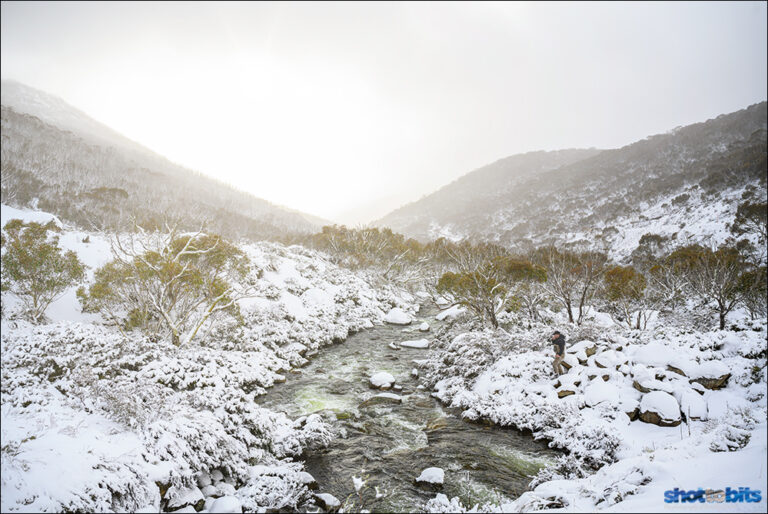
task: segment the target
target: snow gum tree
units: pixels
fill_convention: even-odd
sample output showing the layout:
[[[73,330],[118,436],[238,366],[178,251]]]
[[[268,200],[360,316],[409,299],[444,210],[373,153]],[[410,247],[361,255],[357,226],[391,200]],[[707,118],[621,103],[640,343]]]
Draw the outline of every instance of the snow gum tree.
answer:
[[[85,311],[101,313],[121,329],[141,328],[151,333],[166,333],[175,345],[190,342],[207,321],[211,325],[219,318],[225,316],[240,317],[237,300],[255,295],[255,283],[249,274],[250,262],[243,252],[217,235],[205,234],[201,230],[193,234],[179,234],[174,226],[167,234],[138,232],[124,238],[115,237],[111,246],[115,259],[96,271],[94,283],[87,290],[80,288],[78,295]]]
[[[606,270],[607,256],[601,252],[593,251],[578,252],[552,247],[537,250],[534,257],[538,263],[546,269],[547,279],[545,286],[548,293],[559,301],[566,309],[569,318],[569,322],[581,324],[586,313],[585,308],[592,299],[601,283],[600,278]],[[574,305],[578,307],[578,317],[574,319],[573,311]]]
[[[726,315],[740,302],[744,301],[748,295],[750,288],[744,278],[744,274],[750,271],[748,262],[735,247],[723,246],[715,250],[696,245],[690,245],[676,250],[667,258],[678,272],[686,277],[690,292],[700,299],[703,304],[715,304],[719,319],[719,326],[721,330],[725,328]]]
[[[444,273],[437,283],[437,292],[445,297],[453,300],[455,304],[463,305],[475,313],[480,319],[490,322],[495,329],[499,326],[497,317],[504,309],[512,306],[515,300],[516,286],[529,282],[542,282],[546,280],[546,271],[541,267],[526,261],[507,256],[496,256],[471,270]]]
[[[68,288],[83,280],[85,273],[85,267],[72,250],[64,252],[58,245],[60,228],[52,221],[44,225],[36,222],[25,223],[15,218],[5,225],[2,235],[2,291],[9,291],[21,299],[25,307],[25,315],[34,322],[39,322],[43,319],[45,311],[52,302],[63,295]]]
[[[738,206],[735,219],[732,228],[732,232],[737,235],[748,234],[755,234],[758,238],[760,244],[764,245],[768,239],[768,206],[765,202],[761,203],[755,203],[745,202]]]
[[[644,329],[647,323],[649,311],[645,309],[645,294],[647,283],[645,277],[631,266],[615,266],[607,270],[603,278],[606,286],[605,291],[605,297],[611,304],[612,310],[619,312],[622,320],[626,323],[629,328]],[[636,317],[632,317],[636,311]]]

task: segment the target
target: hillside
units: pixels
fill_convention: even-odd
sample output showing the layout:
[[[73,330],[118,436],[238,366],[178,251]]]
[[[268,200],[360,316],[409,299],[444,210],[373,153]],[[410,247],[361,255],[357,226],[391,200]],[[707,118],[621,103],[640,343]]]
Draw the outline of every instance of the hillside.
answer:
[[[181,219],[190,230],[207,218],[212,229],[234,238],[244,237],[254,239],[276,236],[286,232],[312,232],[323,223],[318,218],[275,205],[223,183],[177,165],[119,134],[55,97],[16,82],[3,80],[2,88],[2,202],[19,207],[35,205],[83,228],[107,229],[119,227],[133,217],[146,224],[159,222],[168,217]]]
[[[766,103],[762,102],[739,111],[648,138],[618,149],[608,150],[569,150],[554,152],[535,152],[509,157],[470,173],[424,198],[394,211],[375,223],[416,238],[427,239],[443,236],[454,239],[477,237],[519,247],[556,242],[581,243],[608,249],[617,258],[627,257],[644,233],[657,233],[677,240],[713,238],[720,241],[727,235],[727,226],[733,219],[738,203],[750,198],[765,200],[766,144]]]

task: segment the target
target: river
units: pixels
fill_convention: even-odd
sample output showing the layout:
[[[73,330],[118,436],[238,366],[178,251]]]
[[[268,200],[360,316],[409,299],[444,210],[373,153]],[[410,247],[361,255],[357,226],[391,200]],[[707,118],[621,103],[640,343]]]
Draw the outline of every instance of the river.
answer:
[[[412,360],[425,358],[428,350],[403,348],[396,350],[387,346],[392,342],[425,338],[430,339],[430,333],[419,332],[417,327],[423,321],[429,323],[433,331],[441,324],[433,316],[438,311],[422,308],[416,322],[407,327],[386,324],[351,335],[345,342],[322,348],[309,364],[295,373],[289,373],[286,383],[277,385],[258,401],[263,405],[294,417],[321,411],[331,411],[342,433],[326,449],[309,452],[306,458],[306,469],[318,481],[318,492],[329,493],[344,502],[346,511],[407,512],[418,510],[439,491],[450,497],[458,496],[465,505],[505,498],[514,499],[526,490],[532,476],[543,466],[553,461],[558,454],[530,436],[514,430],[465,422],[419,387],[418,380],[410,373],[415,366]],[[380,392],[369,387],[369,377],[380,370],[393,374],[402,391],[388,391],[402,396],[402,403],[360,407],[362,402]],[[426,467],[440,467],[446,472],[443,488],[431,490],[413,481]],[[366,484],[356,492],[352,477],[364,480]]]

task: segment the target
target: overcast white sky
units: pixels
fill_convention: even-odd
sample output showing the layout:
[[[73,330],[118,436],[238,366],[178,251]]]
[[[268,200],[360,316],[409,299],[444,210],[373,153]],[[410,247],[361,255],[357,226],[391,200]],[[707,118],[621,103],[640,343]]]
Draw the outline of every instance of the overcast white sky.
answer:
[[[743,108],[766,98],[766,2],[605,3],[208,3],[2,3],[2,75],[55,94],[107,125],[176,162],[234,184],[272,202],[345,223],[368,222],[479,167],[506,156],[531,150],[581,147],[616,148],[649,135]]]

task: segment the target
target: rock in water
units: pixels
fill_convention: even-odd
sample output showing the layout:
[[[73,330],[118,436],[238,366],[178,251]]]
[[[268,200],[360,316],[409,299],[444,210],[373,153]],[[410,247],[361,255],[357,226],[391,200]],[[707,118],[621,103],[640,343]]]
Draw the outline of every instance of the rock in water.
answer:
[[[420,331],[425,332],[429,331],[430,329],[430,327],[428,323],[426,322],[424,322],[418,327]]]
[[[388,372],[379,372],[371,376],[369,380],[372,387],[386,390],[387,389],[391,388],[395,381],[394,377]]]
[[[444,469],[436,467],[431,467],[423,470],[419,476],[415,480],[416,483],[420,485],[426,485],[439,488],[444,484]]]
[[[387,404],[398,404],[402,403],[402,397],[398,395],[390,393],[382,393],[376,395],[361,403],[358,407],[362,408],[376,405]]]
[[[421,349],[427,349],[429,346],[429,341],[426,339],[419,339],[421,340],[404,341],[400,343],[400,346],[403,347]]]
[[[400,308],[393,308],[384,316],[384,321],[391,324],[404,325],[410,324],[413,320],[411,316]]]

